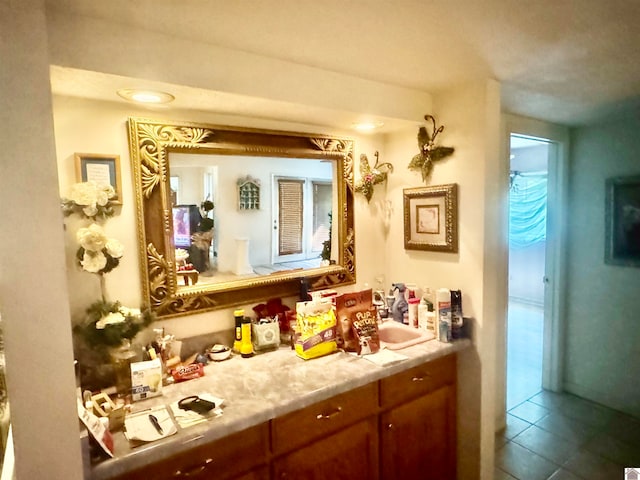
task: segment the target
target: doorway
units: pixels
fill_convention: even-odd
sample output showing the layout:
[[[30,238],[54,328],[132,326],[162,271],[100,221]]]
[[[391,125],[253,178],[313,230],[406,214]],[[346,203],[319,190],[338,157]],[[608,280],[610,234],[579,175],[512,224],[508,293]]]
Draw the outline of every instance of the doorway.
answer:
[[[507,411],[537,394],[542,388],[544,327],[545,323],[545,273],[547,240],[548,167],[552,149],[550,141],[511,134],[510,139],[509,229],[509,270],[507,332],[507,390],[506,401]]]

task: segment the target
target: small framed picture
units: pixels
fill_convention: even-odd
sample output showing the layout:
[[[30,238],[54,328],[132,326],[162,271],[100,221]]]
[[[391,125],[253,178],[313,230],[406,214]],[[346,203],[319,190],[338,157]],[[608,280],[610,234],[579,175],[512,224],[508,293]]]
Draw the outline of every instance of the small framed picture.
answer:
[[[76,171],[77,182],[82,182],[93,181],[99,184],[109,184],[115,189],[115,196],[110,200],[115,204],[122,204],[122,195],[120,165],[120,155],[81,153],[75,153]]]
[[[458,253],[457,183],[446,185],[404,189],[404,247],[408,250],[422,250]]]
[[[609,264],[640,267],[640,175],[624,177],[614,177],[606,180],[605,230],[605,262]]]

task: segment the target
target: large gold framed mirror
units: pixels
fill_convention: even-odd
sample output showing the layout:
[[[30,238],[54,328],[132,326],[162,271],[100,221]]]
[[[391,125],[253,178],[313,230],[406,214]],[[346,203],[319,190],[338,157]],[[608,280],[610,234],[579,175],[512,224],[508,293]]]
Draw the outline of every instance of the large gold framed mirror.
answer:
[[[270,298],[298,295],[303,281],[314,290],[355,283],[355,261],[353,175],[353,140],[320,135],[251,129],[182,122],[129,118],[129,140],[135,190],[143,299],[161,319],[250,303]]]

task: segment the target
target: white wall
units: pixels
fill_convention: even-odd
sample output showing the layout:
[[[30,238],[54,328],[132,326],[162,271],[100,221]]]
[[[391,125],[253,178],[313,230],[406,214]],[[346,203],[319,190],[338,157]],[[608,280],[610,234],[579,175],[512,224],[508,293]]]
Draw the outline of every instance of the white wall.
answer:
[[[34,0],[19,2],[0,1],[0,94],[2,107],[0,113],[0,207],[0,298],[4,330],[4,343],[14,445],[16,478],[23,479],[53,478],[75,480],[83,478],[77,412],[75,400],[75,385],[63,247],[62,222],[57,184],[44,11],[44,2]]]
[[[600,124],[572,130],[569,236],[567,298],[567,321],[565,387],[570,392],[640,417],[640,328],[638,323],[640,268],[609,265],[604,263],[605,215],[605,179],[613,176],[640,175],[640,140],[638,133],[640,121],[636,112],[620,118],[606,119]]]
[[[388,159],[393,159],[395,170],[389,178],[388,197],[394,207],[390,231],[387,242],[386,268],[387,282],[411,282],[420,286],[458,288],[462,289],[464,315],[475,318],[476,334],[475,341],[476,349],[460,356],[461,367],[459,425],[463,433],[459,438],[460,478],[475,478],[480,468],[482,478],[493,478],[494,400],[495,358],[493,354],[496,316],[496,310],[503,307],[496,304],[496,284],[502,286],[506,295],[506,280],[503,276],[504,266],[499,263],[502,250],[494,250],[497,238],[504,234],[504,225],[500,225],[493,210],[502,210],[499,204],[505,200],[490,197],[493,190],[485,185],[508,181],[507,170],[500,179],[495,176],[496,165],[499,161],[499,86],[493,82],[480,82],[450,90],[435,97],[433,111],[439,124],[445,124],[445,131],[437,138],[440,145],[456,147],[453,155],[435,164],[428,186],[458,183],[458,203],[459,252],[457,254],[404,250],[403,188],[424,186],[420,174],[406,168],[410,160],[418,151],[416,137],[417,129],[388,135],[386,149]],[[485,278],[485,272],[490,272],[491,278]],[[482,425],[477,422],[482,417]]]
[[[356,198],[356,247],[358,288],[384,274],[386,283],[402,280],[421,284],[462,288],[465,314],[476,318],[475,348],[460,356],[461,374],[459,381],[460,478],[493,478],[493,417],[495,398],[495,322],[503,308],[500,296],[504,273],[500,218],[503,206],[498,187],[504,179],[499,174],[499,85],[492,81],[457,87],[439,95],[433,105],[430,94],[380,84],[333,73],[170,38],[86,18],[76,18],[54,10],[47,18],[51,60],[54,64],[208,88],[325,107],[378,114],[419,121],[425,113],[433,113],[447,128],[441,142],[456,147],[456,154],[436,166],[431,184],[457,182],[460,187],[460,253],[454,254],[403,251],[402,188],[421,185],[419,174],[407,171],[406,164],[417,151],[416,129],[391,135],[385,141],[375,137],[356,137],[356,160],[362,152],[373,158],[373,151],[379,150],[381,161],[391,161],[396,168],[386,189],[379,186],[369,205],[361,195]],[[120,153],[122,162],[123,205],[117,216],[107,222],[107,231],[124,242],[126,250],[121,266],[108,275],[109,295],[134,306],[140,299],[133,193],[125,123],[128,115],[157,117],[158,112],[128,106],[56,97],[53,104],[60,189],[64,193],[75,180],[71,158],[76,151]],[[230,309],[159,322],[168,330],[180,338],[230,328],[234,325]],[[233,125],[345,135],[311,126],[203,113],[171,111],[170,118]],[[88,275],[75,269],[72,261],[67,259],[69,299],[72,316],[77,316],[99,293],[97,286],[86,280]],[[65,416],[59,431],[67,440],[42,446],[41,459],[54,452],[71,470],[80,457],[69,447],[62,455],[59,446],[78,439],[67,431],[78,424]],[[63,324],[50,325],[49,338],[63,337],[58,345],[62,360],[71,356],[69,326],[62,314]],[[71,406],[72,388],[65,382],[49,401]],[[385,199],[385,191],[394,205],[388,229],[384,223],[380,201]],[[20,107],[30,118],[42,111],[42,119],[51,113],[34,105],[32,109]],[[73,245],[69,236],[71,225],[66,234],[66,245]],[[269,78],[270,82],[255,82],[255,77]],[[194,62],[192,58],[211,59],[207,62]],[[59,478],[79,478],[72,473]],[[54,270],[60,276],[64,270],[59,267]],[[43,199],[50,203],[53,193]],[[166,68],[168,58],[174,67]],[[35,12],[44,11],[40,3]],[[34,211],[26,207],[25,215]],[[43,425],[58,426],[50,421]],[[72,255],[75,247],[67,248]]]

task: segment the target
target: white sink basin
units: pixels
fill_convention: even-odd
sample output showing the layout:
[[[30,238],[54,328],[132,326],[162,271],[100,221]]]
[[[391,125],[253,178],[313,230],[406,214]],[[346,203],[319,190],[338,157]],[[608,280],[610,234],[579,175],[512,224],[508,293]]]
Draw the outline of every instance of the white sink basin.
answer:
[[[425,330],[420,330],[392,320],[388,320],[379,325],[379,336],[381,345],[391,350],[398,350],[434,339],[434,334]]]

